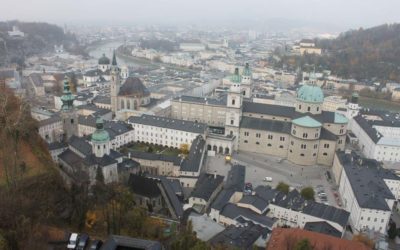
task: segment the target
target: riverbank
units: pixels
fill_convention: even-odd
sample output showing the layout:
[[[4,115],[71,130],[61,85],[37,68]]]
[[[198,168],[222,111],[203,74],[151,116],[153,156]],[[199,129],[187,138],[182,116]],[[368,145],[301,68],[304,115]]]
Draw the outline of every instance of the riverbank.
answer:
[[[394,102],[382,99],[377,99],[373,98],[365,97],[360,96],[359,100],[359,104],[363,107],[373,109],[389,111],[395,112],[399,112],[400,110],[400,103],[396,102]]]
[[[155,62],[151,60],[144,58],[140,58],[129,55],[126,54],[122,52],[123,48],[123,44],[116,49],[117,56],[122,58],[125,60],[130,60],[138,64],[147,65],[151,65],[161,67],[163,67],[167,69],[171,69],[179,71],[195,73],[198,73],[199,71],[200,70],[196,70],[185,67],[175,66],[177,65],[168,64],[160,62]]]

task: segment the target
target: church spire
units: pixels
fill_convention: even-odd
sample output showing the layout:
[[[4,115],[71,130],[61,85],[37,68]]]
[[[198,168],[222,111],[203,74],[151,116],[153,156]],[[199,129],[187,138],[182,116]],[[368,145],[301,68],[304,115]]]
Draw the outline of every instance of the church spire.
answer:
[[[116,54],[114,49],[113,53],[112,64],[112,66],[116,67],[117,65]]]
[[[62,110],[65,111],[71,110],[73,107],[74,96],[73,96],[71,91],[70,88],[70,84],[68,80],[67,76],[65,76],[64,81],[63,91],[63,95],[61,96],[62,106]]]

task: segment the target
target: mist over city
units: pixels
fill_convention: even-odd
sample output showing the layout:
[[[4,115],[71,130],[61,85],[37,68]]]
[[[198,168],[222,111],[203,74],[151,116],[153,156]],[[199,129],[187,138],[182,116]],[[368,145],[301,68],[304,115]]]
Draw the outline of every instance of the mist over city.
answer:
[[[285,0],[211,1],[155,0],[151,1],[119,0],[34,0],[1,0],[0,5],[0,250],[28,249],[77,250],[229,250],[244,249],[291,250],[391,250],[400,249],[400,28],[400,1],[390,0]]]

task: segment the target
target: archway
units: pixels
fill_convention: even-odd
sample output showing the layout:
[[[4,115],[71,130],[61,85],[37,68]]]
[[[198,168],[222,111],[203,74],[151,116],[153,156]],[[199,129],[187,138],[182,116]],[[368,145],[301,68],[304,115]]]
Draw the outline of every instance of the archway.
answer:
[[[226,147],[225,150],[225,154],[228,155],[230,151],[228,147]]]
[[[207,149],[207,150],[211,150],[212,148],[210,144],[208,144]]]
[[[215,144],[213,147],[213,152],[214,150],[217,154],[217,146]]]
[[[221,154],[223,154],[223,147],[221,145],[219,148],[219,151],[217,151]]]

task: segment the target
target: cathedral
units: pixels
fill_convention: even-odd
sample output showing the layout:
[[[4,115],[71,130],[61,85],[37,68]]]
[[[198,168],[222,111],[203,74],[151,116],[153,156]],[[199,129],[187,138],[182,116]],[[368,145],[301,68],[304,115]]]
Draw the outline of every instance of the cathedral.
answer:
[[[144,85],[140,79],[136,77],[127,76],[126,78],[121,77],[121,73],[120,69],[117,65],[115,55],[114,53],[113,62],[110,69],[111,71],[111,88],[110,92],[111,96],[111,105],[112,111],[114,115],[118,115],[118,113],[126,113],[130,114],[140,109],[140,107],[150,105],[150,92]]]

